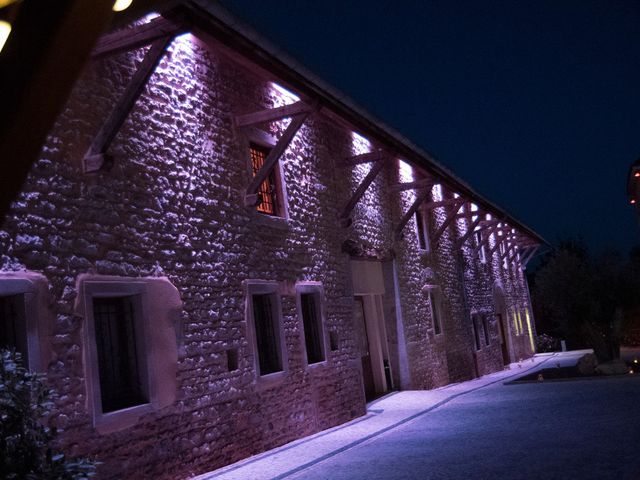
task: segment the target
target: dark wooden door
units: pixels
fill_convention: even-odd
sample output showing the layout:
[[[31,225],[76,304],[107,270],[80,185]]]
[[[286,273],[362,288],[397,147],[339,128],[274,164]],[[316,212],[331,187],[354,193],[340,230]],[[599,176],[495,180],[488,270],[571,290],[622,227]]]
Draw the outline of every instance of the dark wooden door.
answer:
[[[369,349],[369,343],[366,325],[363,298],[357,295],[355,299],[354,324],[357,344],[361,358],[365,396],[367,401],[374,399],[376,395],[371,357]]]

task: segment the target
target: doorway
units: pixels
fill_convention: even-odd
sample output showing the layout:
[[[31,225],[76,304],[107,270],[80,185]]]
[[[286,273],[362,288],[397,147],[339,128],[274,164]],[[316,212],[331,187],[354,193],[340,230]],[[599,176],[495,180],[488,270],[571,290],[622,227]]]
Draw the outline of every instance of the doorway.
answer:
[[[369,401],[380,396],[393,388],[393,383],[383,304],[384,292],[384,283],[381,263],[373,261],[354,261],[352,263],[352,275],[354,290],[354,312],[353,317],[356,346],[362,367],[363,388],[366,400]]]
[[[510,337],[505,304],[505,297],[501,287],[497,285],[494,288],[494,305],[495,317],[499,332],[503,365],[508,366],[511,362],[511,358],[509,350],[510,348]]]

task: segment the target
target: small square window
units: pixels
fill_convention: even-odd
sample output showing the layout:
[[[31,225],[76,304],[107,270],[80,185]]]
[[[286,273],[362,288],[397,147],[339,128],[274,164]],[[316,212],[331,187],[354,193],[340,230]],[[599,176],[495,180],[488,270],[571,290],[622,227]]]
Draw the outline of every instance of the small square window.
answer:
[[[280,201],[279,174],[276,165],[271,171],[264,181],[260,185],[257,192],[259,197],[259,202],[256,207],[257,211],[264,214],[274,216],[282,216]],[[252,171],[253,177],[257,174],[264,164],[271,150],[270,148],[261,146],[254,143],[250,143],[250,154]]]
[[[238,362],[238,349],[236,348],[226,349],[227,366],[227,370],[230,372],[238,370],[239,365]]]
[[[418,209],[415,214],[416,229],[416,233],[418,242],[418,246],[420,250],[428,252],[430,250],[429,229],[428,217],[427,212],[420,209]]]
[[[314,285],[298,285],[299,297],[299,309],[302,320],[302,325],[306,355],[307,364],[313,364],[325,361],[325,339],[321,306],[321,287]]]

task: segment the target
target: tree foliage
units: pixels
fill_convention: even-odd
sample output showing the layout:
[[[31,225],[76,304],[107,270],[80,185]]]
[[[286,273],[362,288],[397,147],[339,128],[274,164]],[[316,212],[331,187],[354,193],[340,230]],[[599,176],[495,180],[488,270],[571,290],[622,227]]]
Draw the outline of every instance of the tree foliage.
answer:
[[[569,240],[563,242],[545,257],[534,275],[532,298],[537,314],[555,327],[555,334],[567,339],[571,345],[584,345],[591,346],[601,362],[619,357],[620,341],[625,324],[625,314],[638,306],[638,293],[640,286],[640,254],[626,259],[616,251],[608,251],[592,256],[581,240]]]
[[[75,480],[88,478],[94,475],[95,467],[93,463],[84,459],[70,460],[63,454],[54,450],[51,445],[57,434],[56,429],[47,425],[56,397],[55,393],[46,387],[43,376],[29,371],[22,366],[19,354],[5,350],[0,350],[0,470],[6,479],[53,480]]]

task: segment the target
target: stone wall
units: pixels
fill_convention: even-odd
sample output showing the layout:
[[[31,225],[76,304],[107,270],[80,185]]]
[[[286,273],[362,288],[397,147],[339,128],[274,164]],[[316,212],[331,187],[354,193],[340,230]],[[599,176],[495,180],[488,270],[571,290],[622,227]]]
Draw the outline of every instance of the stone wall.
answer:
[[[492,344],[478,352],[476,372],[470,313],[493,312],[493,289],[496,282],[504,287],[508,308],[530,306],[522,272],[514,265],[505,270],[496,257],[485,268],[466,247],[456,254],[455,241],[464,231],[464,220],[449,227],[429,254],[419,253],[412,220],[405,229],[403,238],[397,240],[392,233],[413,194],[390,194],[387,187],[399,179],[397,162],[388,163],[353,211],[351,227],[339,227],[338,214],[371,166],[343,167],[341,160],[371,148],[367,141],[321,113],[314,113],[303,126],[279,163],[287,200],[287,218],[269,218],[244,205],[244,191],[251,178],[247,131],[234,127],[233,116],[288,103],[287,94],[219,50],[186,33],[174,41],[110,147],[113,167],[91,175],[82,172],[82,159],[93,138],[142,59],[145,48],[91,63],[77,84],[0,232],[0,270],[41,272],[49,282],[52,355],[46,373],[60,394],[54,419],[63,431],[61,443],[73,455],[89,455],[101,461],[101,478],[171,478],[212,469],[357,417],[365,412],[364,396],[352,322],[353,298],[349,267],[350,254],[386,261],[385,272],[397,270],[397,290],[385,293],[385,312],[392,357],[406,356],[406,388],[432,388],[503,368],[496,330],[491,332]],[[78,300],[78,278],[84,274],[122,278],[166,277],[180,293],[182,305],[178,335],[176,402],[142,415],[133,426],[103,434],[93,427],[86,387],[86,320],[74,307]],[[256,379],[253,348],[247,336],[245,284],[250,280],[277,281],[288,362],[283,380],[265,385]],[[299,281],[323,282],[327,334],[331,331],[336,349],[327,353],[327,363],[306,367],[294,286]],[[425,284],[437,284],[442,290],[443,334],[435,336],[424,289]],[[514,360],[531,355],[526,335],[513,335]],[[285,120],[257,126],[277,138],[289,122]],[[447,216],[442,207],[432,213],[432,233]],[[237,351],[238,369],[228,371],[227,351]],[[400,384],[397,364],[393,379]],[[396,311],[396,294],[402,309]]]

